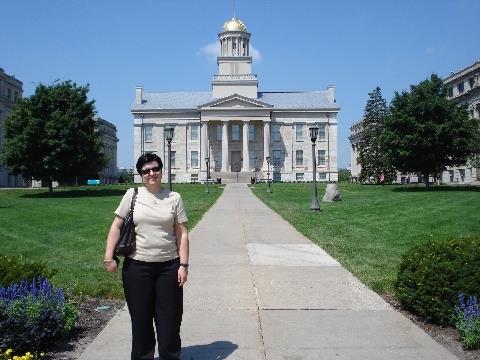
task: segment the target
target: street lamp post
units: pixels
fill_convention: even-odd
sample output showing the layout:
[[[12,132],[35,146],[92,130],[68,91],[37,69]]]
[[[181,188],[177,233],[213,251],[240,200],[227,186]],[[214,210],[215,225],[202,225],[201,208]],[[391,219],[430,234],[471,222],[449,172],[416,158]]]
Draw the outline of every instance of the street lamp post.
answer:
[[[209,157],[205,157],[206,167],[206,172],[207,170],[206,177],[206,185],[205,192],[208,193],[209,193],[209,189],[208,185],[209,181],[209,163],[210,165],[209,161],[210,161]]]
[[[267,181],[268,185],[267,192],[270,193],[272,192],[271,188],[270,177],[270,173],[269,169],[270,165],[270,156],[268,156],[266,157],[267,165]]]
[[[170,127],[166,128],[165,129],[166,137],[168,149],[168,185],[169,191],[172,191],[171,172],[171,144],[174,134],[174,128]]]
[[[316,174],[316,165],[315,148],[315,144],[317,139],[318,133],[318,127],[311,127],[309,128],[310,132],[310,135],[312,143],[312,163],[313,167],[312,171],[313,175],[312,192],[312,200],[310,210],[319,211],[320,209],[318,202],[317,195]]]

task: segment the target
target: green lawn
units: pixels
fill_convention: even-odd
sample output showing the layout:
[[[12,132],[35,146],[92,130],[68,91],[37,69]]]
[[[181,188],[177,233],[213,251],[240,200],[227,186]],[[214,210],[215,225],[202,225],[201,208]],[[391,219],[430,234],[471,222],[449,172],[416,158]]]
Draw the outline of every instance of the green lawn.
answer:
[[[6,190],[0,191],[0,241],[3,254],[20,254],[33,259],[45,259],[51,267],[57,269],[58,273],[52,279],[55,284],[67,287],[77,294],[82,293],[92,296],[115,297],[123,297],[120,275],[107,273],[103,269],[103,256],[106,237],[114,215],[113,213],[128,186],[103,186],[94,188],[83,187],[54,189],[53,197],[49,197],[47,189],[38,189]],[[189,219],[188,226],[190,230],[221,194],[222,190],[218,185],[210,185],[210,194],[205,194],[203,185],[178,184],[173,188],[183,196]]]
[[[289,222],[300,232],[322,247],[371,288],[380,293],[393,294],[393,285],[402,254],[412,246],[430,238],[441,239],[470,234],[480,234],[480,187],[435,187],[427,192],[423,186],[410,186],[407,191],[403,186],[383,186],[348,184],[339,184],[343,201],[336,203],[320,203],[321,212],[313,212],[309,210],[311,199],[311,184],[297,184],[275,183],[271,194],[267,194],[265,184],[257,184],[252,191],[269,206]],[[319,185],[318,195],[320,201],[325,191],[325,185]]]

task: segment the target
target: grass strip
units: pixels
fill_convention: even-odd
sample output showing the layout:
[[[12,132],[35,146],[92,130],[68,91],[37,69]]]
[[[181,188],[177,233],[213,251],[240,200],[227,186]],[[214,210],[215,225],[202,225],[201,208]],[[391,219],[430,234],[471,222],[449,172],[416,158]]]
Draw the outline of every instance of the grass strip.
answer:
[[[329,253],[364,283],[378,293],[393,295],[393,287],[401,258],[407,249],[428,239],[443,239],[465,235],[480,234],[480,187],[449,187],[445,186],[433,187],[427,192],[423,186],[383,186],[342,183],[339,186],[343,201],[334,203],[320,203],[321,212],[310,211],[312,184],[298,183],[274,183],[272,194],[266,193],[266,184],[256,184],[252,190],[255,195],[303,234]],[[320,202],[325,192],[325,184],[320,184],[317,189]]]
[[[114,274],[106,273],[103,268],[103,256],[106,237],[114,216],[114,212],[124,193],[130,186],[113,186],[57,188],[50,198],[46,189],[30,189],[0,190],[0,238],[3,255],[21,254],[30,259],[45,259],[49,266],[58,270],[52,281],[55,285],[66,287],[75,294],[83,294],[95,297],[123,297],[120,272]],[[204,187],[199,184],[175,184],[173,189],[182,195],[189,219],[187,228],[192,229],[198,222],[206,211],[211,207],[222,193],[221,186],[211,184],[209,194],[204,193]]]

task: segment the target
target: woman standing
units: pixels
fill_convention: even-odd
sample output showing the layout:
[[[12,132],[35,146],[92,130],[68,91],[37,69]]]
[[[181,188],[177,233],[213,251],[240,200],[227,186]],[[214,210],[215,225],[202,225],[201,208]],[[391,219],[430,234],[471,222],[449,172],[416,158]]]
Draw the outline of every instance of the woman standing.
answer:
[[[122,272],[123,286],[132,325],[132,346],[131,359],[153,359],[155,350],[155,335],[152,322],[154,322],[157,334],[158,350],[161,360],[179,360],[181,351],[180,328],[183,311],[183,284],[187,281],[189,249],[188,232],[186,226],[187,218],[182,199],[178,193],[163,189],[161,183],[163,163],[156,154],[147,153],[139,157],[136,168],[143,180],[144,186],[138,189],[133,218],[136,232],[136,251],[124,260]],[[115,216],[108,235],[104,260],[106,271],[114,273],[117,269],[117,264],[113,259],[114,251],[124,219],[128,214],[134,189],[132,188],[127,191],[115,212]]]

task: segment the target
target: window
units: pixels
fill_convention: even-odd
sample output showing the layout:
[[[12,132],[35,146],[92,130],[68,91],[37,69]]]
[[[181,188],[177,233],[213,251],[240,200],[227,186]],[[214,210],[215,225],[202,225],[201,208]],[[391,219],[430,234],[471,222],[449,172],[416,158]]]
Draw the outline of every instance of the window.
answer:
[[[13,100],[11,98],[11,90],[9,87],[7,90],[7,97],[9,101]]]
[[[280,125],[273,125],[272,127],[272,131],[273,141],[278,142],[281,140],[280,137]]]
[[[470,89],[473,89],[475,82],[475,81],[474,77],[470,77],[468,80]]]
[[[281,173],[279,172],[273,172],[272,181],[276,182],[280,182],[281,180]]]
[[[327,174],[323,172],[324,173],[320,173],[318,174],[319,176],[319,180],[322,181],[326,181],[327,179],[326,174],[327,176]]]
[[[176,166],[176,151],[171,151],[171,166],[172,168]]]
[[[252,124],[247,125],[249,126],[249,141],[252,142],[254,141],[255,129],[254,125]]]
[[[281,150],[273,150],[272,154],[273,156],[273,165],[276,166],[280,166],[281,160]]]
[[[451,98],[453,97],[453,87],[449,86],[451,87],[448,87],[448,97]]]
[[[250,167],[254,168],[256,167],[255,160],[255,155],[254,150],[249,150],[249,163]]]
[[[326,163],[326,151],[324,150],[318,150],[318,164],[316,165],[325,165]]]
[[[304,125],[302,124],[297,124],[296,127],[296,141],[303,141],[303,133]]]
[[[214,161],[213,166],[216,172],[221,170],[222,161],[222,157],[221,153],[220,153],[215,156],[217,157],[214,157]]]
[[[237,124],[233,124],[232,127],[232,141],[239,141],[240,139],[240,126]]]
[[[176,178],[176,174],[171,174],[171,181],[174,182],[175,182]]]
[[[459,94],[462,94],[464,91],[464,83],[462,82],[460,83],[459,84],[458,82],[457,87]]]
[[[303,166],[303,150],[296,150],[296,166]]]
[[[198,151],[191,151],[191,167],[197,167],[199,166],[198,161]]]
[[[14,96],[14,101],[16,102],[19,96],[19,95],[18,91],[15,91]]]
[[[191,182],[194,183],[198,182],[198,174],[191,174]]]
[[[144,141],[147,142],[152,142],[153,140],[153,126],[151,125],[146,125],[148,126],[144,126]]]
[[[324,124],[319,124],[318,127],[319,129],[317,139],[325,139],[325,133],[326,125]]]
[[[296,173],[296,181],[304,181],[304,173]]]
[[[198,140],[198,130],[199,126],[197,125],[192,125],[190,126],[191,132],[191,140]]]
[[[216,128],[216,139],[217,141],[221,141],[222,139],[222,125],[217,125]]]

